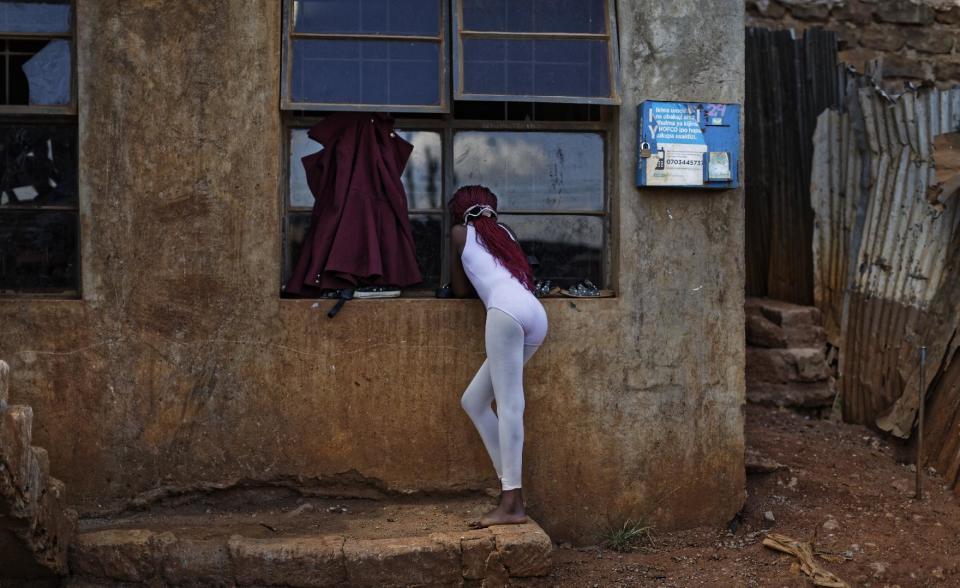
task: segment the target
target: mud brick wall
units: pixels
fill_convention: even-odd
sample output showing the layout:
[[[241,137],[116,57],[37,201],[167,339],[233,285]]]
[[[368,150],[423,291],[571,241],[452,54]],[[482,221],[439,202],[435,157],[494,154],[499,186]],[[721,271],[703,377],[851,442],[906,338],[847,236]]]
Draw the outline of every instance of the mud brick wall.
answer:
[[[840,59],[862,72],[867,72],[871,61],[876,60],[885,87],[889,89],[903,88],[903,82],[934,83],[941,87],[953,87],[960,83],[960,5],[954,0],[747,0],[747,26],[774,28],[792,28],[799,31],[812,27],[819,27],[838,32],[840,40]]]

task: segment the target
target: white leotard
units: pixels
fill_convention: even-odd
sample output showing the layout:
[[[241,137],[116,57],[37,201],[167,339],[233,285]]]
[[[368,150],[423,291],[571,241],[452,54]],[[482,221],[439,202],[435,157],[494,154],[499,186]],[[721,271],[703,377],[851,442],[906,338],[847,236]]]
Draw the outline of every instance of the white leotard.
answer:
[[[472,223],[467,223],[467,239],[460,258],[466,274],[487,309],[495,308],[509,315],[522,327],[524,334],[524,345],[541,345],[547,333],[547,316],[540,302],[531,292],[491,255],[474,229]]]

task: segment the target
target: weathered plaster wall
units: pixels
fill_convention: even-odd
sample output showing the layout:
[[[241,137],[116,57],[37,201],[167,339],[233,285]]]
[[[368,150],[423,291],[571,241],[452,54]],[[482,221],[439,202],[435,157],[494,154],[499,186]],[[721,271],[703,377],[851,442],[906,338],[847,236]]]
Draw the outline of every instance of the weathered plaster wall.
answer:
[[[960,84],[960,44],[955,42],[960,35],[960,2],[953,0],[746,0],[748,25],[770,28],[791,28],[801,31],[814,26],[838,32],[840,44],[840,59],[863,73],[872,73],[869,63],[876,62],[878,75],[891,90],[902,90],[904,81],[935,83],[942,87],[953,87]]]
[[[279,3],[269,0],[244,2],[77,0],[84,300],[0,300],[0,354],[13,365],[13,400],[35,407],[35,442],[49,449],[53,474],[66,481],[72,502],[86,511],[109,507],[154,488],[242,480],[363,485],[399,490],[477,490],[495,484],[479,439],[459,407],[459,395],[482,360],[482,309],[477,301],[399,300],[353,302],[332,322],[309,302],[278,299],[281,126],[278,113]],[[594,540],[598,531],[631,517],[669,528],[729,520],[743,501],[743,192],[637,191],[633,186],[635,104],[642,99],[743,101],[743,3],[731,0],[709,13],[695,0],[619,2],[624,106],[620,111],[618,225],[619,298],[589,301],[548,300],[551,335],[528,369],[526,471],[530,510],[556,538]]]

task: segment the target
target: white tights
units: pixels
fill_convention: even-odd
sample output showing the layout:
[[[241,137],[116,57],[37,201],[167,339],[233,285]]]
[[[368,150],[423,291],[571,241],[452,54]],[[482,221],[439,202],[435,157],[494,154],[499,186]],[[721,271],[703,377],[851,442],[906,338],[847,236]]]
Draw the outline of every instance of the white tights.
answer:
[[[521,469],[524,434],[523,429],[523,415],[525,403],[523,389],[523,366],[534,354],[540,345],[524,345],[524,330],[519,323],[509,315],[495,308],[490,308],[487,313],[485,332],[485,344],[487,357],[462,396],[461,404],[475,425],[489,454],[501,482],[503,491],[521,488]],[[498,412],[493,412],[491,404],[495,399]]]

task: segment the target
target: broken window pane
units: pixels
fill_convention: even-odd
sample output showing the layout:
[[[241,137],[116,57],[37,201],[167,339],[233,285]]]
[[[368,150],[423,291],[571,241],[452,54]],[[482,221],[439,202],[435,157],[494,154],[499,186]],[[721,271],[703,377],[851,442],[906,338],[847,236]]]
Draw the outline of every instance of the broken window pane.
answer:
[[[62,105],[70,103],[71,93],[71,50],[69,41],[61,39],[47,40],[11,40],[0,40],[2,53],[4,89],[0,94],[1,104],[18,105]]]
[[[23,63],[22,69],[27,79],[29,87],[29,105],[47,105],[70,104],[71,68],[70,44],[67,40],[56,39],[50,41],[46,46]]]
[[[442,260],[441,256],[442,248],[442,216],[438,214],[410,214],[411,228],[415,246],[416,257],[423,279],[420,287],[433,288],[439,287],[440,283]]]
[[[78,290],[77,211],[27,210],[0,210],[0,268],[0,292],[57,292],[74,291]]]
[[[497,32],[586,33],[606,33],[607,12],[604,0],[525,0],[519,2],[515,0],[463,0],[462,5],[463,28],[467,30]]]
[[[0,1],[0,33],[68,33],[71,28],[71,8],[69,0],[21,0],[19,1]]]
[[[490,188],[498,197],[500,208],[504,210],[585,211],[602,211],[604,207],[604,145],[602,136],[598,133],[467,131],[456,133],[454,140],[454,179],[456,185],[482,184]]]
[[[442,206],[442,195],[441,158],[442,154],[440,133],[432,131],[398,131],[398,135],[415,146],[405,168],[402,178],[410,209],[432,209],[439,210]]]
[[[77,206],[77,179],[76,128],[71,126],[41,125],[0,125],[0,161],[3,167],[0,171],[0,208],[15,206]]]
[[[552,280],[555,286],[571,286],[584,279],[588,279],[599,287],[604,287],[602,270],[604,222],[603,217],[563,215],[505,215],[500,215],[500,220],[515,231],[527,255],[534,255],[539,262],[539,267],[534,269],[537,280]]]
[[[440,29],[440,4],[438,0],[298,0],[293,3],[294,30],[298,32],[357,34],[381,34],[438,36]]]
[[[293,53],[291,97],[293,101],[332,104],[404,105],[440,105],[440,44],[431,42],[296,39],[293,43]]]

